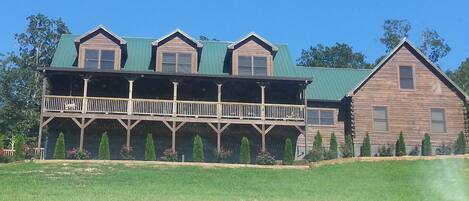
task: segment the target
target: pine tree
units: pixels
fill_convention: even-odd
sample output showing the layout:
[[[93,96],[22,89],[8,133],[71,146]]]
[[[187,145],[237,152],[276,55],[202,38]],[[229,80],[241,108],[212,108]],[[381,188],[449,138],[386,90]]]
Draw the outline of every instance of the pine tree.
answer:
[[[400,138],[396,141],[395,154],[397,156],[405,156],[406,154],[406,147],[404,138],[403,133],[401,130],[399,137]]]
[[[292,165],[293,163],[293,153],[292,142],[290,138],[287,138],[285,141],[284,153],[284,157],[283,164],[286,165]]]
[[[424,156],[431,156],[432,154],[432,146],[430,136],[428,133],[425,133],[422,142],[421,155]]]
[[[193,161],[196,162],[204,162],[204,158],[203,143],[202,138],[198,135],[197,134],[194,138],[193,147]]]
[[[315,162],[320,161],[324,159],[324,148],[322,144],[322,138],[320,133],[319,130],[314,138],[313,146],[311,156],[311,161]]]
[[[337,139],[334,132],[332,134],[331,132],[330,143],[328,155],[328,159],[334,159],[338,158],[338,148]]]
[[[455,149],[454,154],[461,154],[459,155],[465,154],[466,150],[466,142],[465,137],[463,132],[460,132],[456,141],[455,145]]]
[[[109,160],[110,158],[109,141],[108,137],[107,132],[104,132],[102,135],[100,142],[99,150],[98,154],[98,158],[101,160]]]
[[[20,160],[24,159],[25,156],[24,151],[24,136],[22,135],[16,135],[14,140],[15,142],[13,147],[15,152],[14,151],[14,156],[15,160]]]
[[[245,164],[249,164],[251,161],[250,151],[250,147],[248,138],[244,137],[243,137],[241,141],[240,152],[240,163]]]
[[[155,150],[153,138],[151,133],[148,133],[147,136],[145,150],[145,160],[148,161],[152,161],[156,160]]]
[[[363,140],[363,143],[360,149],[360,156],[363,157],[370,157],[371,155],[371,144],[368,132],[367,132]]]
[[[345,144],[343,148],[342,149],[342,156],[345,158],[352,157],[354,156],[354,152],[353,141],[352,136],[349,134],[345,134]]]
[[[56,141],[56,142],[54,150],[53,159],[65,159],[65,150],[64,135],[61,131]]]

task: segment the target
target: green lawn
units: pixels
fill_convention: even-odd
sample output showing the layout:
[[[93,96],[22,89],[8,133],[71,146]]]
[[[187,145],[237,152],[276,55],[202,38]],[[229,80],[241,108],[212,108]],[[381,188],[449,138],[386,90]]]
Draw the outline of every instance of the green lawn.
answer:
[[[132,201],[141,200],[258,200],[406,200],[414,201],[421,200],[469,200],[469,159],[447,159],[428,161],[404,161],[358,162],[338,165],[324,166],[319,168],[307,170],[286,170],[243,168],[236,169],[189,167],[175,167],[151,165],[96,164],[60,164],[17,163],[11,164],[0,164],[0,200],[128,200]]]

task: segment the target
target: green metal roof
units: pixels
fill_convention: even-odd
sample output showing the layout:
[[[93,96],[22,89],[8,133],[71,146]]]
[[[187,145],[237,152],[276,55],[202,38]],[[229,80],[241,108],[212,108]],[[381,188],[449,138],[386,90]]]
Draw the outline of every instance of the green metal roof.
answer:
[[[280,45],[276,44],[278,50],[274,59],[274,77],[288,77],[313,78],[313,83],[308,86],[307,91],[308,99],[331,101],[339,101],[357,84],[369,74],[370,70],[364,70],[337,68],[305,67],[295,66],[290,55],[287,45]],[[199,74],[216,75],[229,75],[230,69],[230,57],[227,57],[228,46],[233,42],[213,41],[200,41],[203,45],[200,58],[199,69]],[[145,38],[122,37],[127,41],[127,59],[122,69],[124,71],[152,71],[151,60],[152,47],[151,43],[157,39]],[[76,68],[76,63],[77,53],[74,41],[79,36],[75,35],[66,34],[61,37],[50,67],[55,67]]]

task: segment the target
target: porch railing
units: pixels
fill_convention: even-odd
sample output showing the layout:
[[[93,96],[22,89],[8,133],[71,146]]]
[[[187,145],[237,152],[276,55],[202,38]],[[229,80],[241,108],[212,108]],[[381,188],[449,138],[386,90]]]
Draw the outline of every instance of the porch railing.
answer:
[[[247,103],[229,102],[194,101],[138,99],[117,98],[97,97],[86,97],[88,98],[69,96],[53,96],[47,95],[44,99],[44,111],[51,112],[72,112],[118,114],[171,116],[173,115],[185,117],[229,118],[246,119],[286,120],[295,121],[300,121],[304,120],[304,105],[272,104]]]

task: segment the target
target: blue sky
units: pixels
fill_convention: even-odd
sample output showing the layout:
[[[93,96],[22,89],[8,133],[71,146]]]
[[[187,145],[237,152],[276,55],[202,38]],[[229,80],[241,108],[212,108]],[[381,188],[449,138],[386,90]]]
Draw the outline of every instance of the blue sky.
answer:
[[[318,43],[329,45],[339,42],[349,43],[356,51],[364,52],[369,62],[384,54],[385,48],[379,41],[382,31],[382,25],[385,19],[408,19],[412,25],[410,40],[416,45],[420,44],[420,33],[427,27],[434,28],[446,39],[452,50],[439,64],[444,70],[457,68],[462,61],[469,56],[469,1],[416,1],[404,0],[382,1],[293,1],[255,1],[251,0],[213,1],[140,1],[136,0],[126,1],[93,1],[89,0],[71,1],[46,1],[7,0],[2,2],[0,9],[0,17],[2,21],[2,29],[0,33],[0,53],[16,50],[18,46],[14,39],[14,34],[24,32],[26,25],[25,17],[39,12],[54,18],[62,18],[74,34],[81,34],[101,23],[120,36],[132,36],[158,38],[178,27],[194,37],[201,35],[222,40],[235,41],[253,30],[274,43],[288,44],[293,58],[298,58],[302,49]]]

